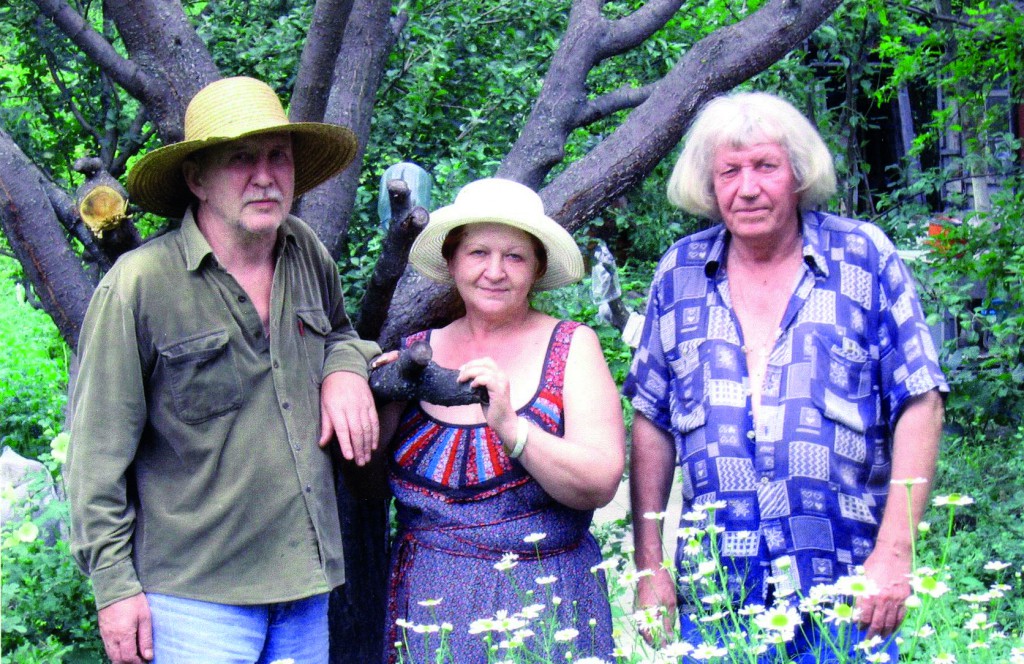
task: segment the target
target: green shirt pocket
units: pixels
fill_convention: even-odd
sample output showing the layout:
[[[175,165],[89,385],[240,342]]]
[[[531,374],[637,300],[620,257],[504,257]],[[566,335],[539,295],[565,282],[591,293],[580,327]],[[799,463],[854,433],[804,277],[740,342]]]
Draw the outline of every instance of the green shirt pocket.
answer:
[[[229,351],[229,336],[226,330],[218,330],[173,343],[158,350],[167,368],[168,382],[173,399],[175,412],[182,421],[191,424],[197,424],[239,408],[242,403],[242,389],[240,376]]]
[[[322,381],[327,337],[332,329],[330,320],[321,308],[306,308],[296,310],[303,352],[306,358],[310,378],[314,384],[320,385]]]

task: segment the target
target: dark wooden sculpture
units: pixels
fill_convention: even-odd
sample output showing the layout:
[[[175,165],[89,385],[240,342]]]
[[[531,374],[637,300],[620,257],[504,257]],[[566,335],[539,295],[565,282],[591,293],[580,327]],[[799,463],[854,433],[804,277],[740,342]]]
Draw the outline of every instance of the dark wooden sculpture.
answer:
[[[441,367],[432,361],[432,350],[426,341],[417,341],[402,351],[396,361],[374,369],[370,375],[370,386],[376,398],[381,401],[423,401],[444,406],[466,405],[476,403],[487,404],[488,395],[486,389],[470,387],[469,382],[458,382],[458,371]]]

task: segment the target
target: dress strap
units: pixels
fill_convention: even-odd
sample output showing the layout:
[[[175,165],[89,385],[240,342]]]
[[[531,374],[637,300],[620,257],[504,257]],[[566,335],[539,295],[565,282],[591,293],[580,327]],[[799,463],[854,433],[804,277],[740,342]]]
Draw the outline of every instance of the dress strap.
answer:
[[[562,320],[557,323],[552,334],[543,369],[540,390],[552,395],[562,396],[564,385],[565,368],[574,331],[583,324],[572,320]]]

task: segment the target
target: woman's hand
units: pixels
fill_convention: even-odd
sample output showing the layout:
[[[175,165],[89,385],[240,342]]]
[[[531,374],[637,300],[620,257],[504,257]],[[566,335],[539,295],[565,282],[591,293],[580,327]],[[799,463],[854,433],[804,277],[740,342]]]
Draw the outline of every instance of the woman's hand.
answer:
[[[467,362],[459,368],[458,382],[470,381],[471,387],[483,387],[488,391],[489,403],[481,405],[488,425],[493,429],[506,449],[511,450],[515,442],[517,423],[517,414],[511,403],[509,378],[490,357],[483,357]]]

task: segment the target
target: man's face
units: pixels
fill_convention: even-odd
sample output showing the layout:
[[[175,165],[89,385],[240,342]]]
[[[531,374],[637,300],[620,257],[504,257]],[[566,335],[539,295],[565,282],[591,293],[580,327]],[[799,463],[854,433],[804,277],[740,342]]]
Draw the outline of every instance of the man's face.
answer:
[[[195,159],[185,163],[185,176],[190,188],[199,201],[199,218],[234,233],[261,236],[275,233],[291,209],[294,196],[294,166],[290,133],[283,132],[244,138],[205,150]]]
[[[776,238],[798,227],[797,211],[799,198],[796,192],[798,185],[785,148],[774,142],[760,142],[744,147],[722,146],[715,152],[713,178],[714,193],[725,225],[735,237],[748,240],[762,240]]]

